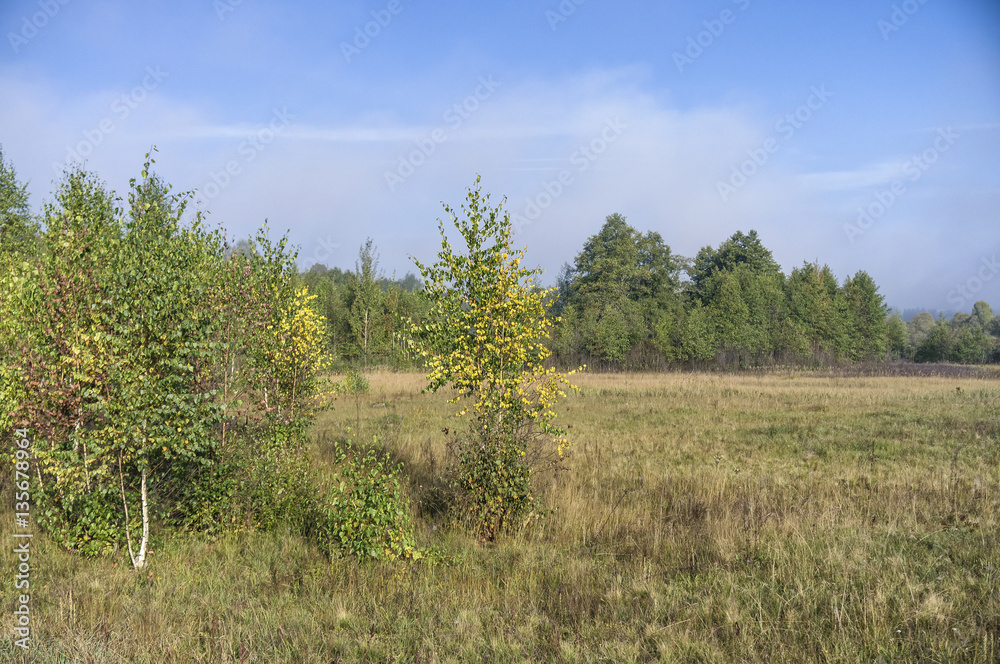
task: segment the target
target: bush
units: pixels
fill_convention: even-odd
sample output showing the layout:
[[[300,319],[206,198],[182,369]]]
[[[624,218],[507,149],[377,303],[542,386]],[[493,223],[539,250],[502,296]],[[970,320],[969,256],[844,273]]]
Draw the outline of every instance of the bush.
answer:
[[[512,248],[513,230],[508,212],[489,206],[489,196],[481,194],[478,187],[469,190],[462,220],[450,207],[444,206],[469,251],[467,255],[454,252],[441,221],[442,248],[434,265],[425,265],[416,260],[431,306],[428,324],[413,326],[417,344],[429,367],[429,389],[433,391],[450,384],[459,394],[453,401],[469,400],[459,415],[472,413],[469,441],[454,448],[457,459],[455,483],[465,495],[453,506],[483,540],[492,540],[519,521],[533,506],[528,443],[541,437],[553,437],[559,456],[568,444],[564,432],[553,425],[554,408],[568,377],[543,366],[550,353],[545,345],[552,325],[546,314],[551,292],[535,288],[534,279],[541,271],[521,267],[525,251]]]
[[[192,194],[175,195],[151,172],[148,156],[140,179],[132,180],[127,213],[95,177],[81,170],[70,172],[49,209],[39,254],[0,279],[0,411],[0,432],[16,425],[30,430],[37,484],[32,486],[38,522],[60,546],[89,555],[108,554],[125,542],[134,568],[142,568],[149,548],[151,519],[192,531],[273,530],[280,525],[309,535],[329,531],[326,538],[359,555],[396,557],[413,553],[412,535],[395,473],[372,450],[344,447],[342,479],[336,492],[325,493],[305,452],[306,428],[328,399],[322,374],[329,364],[322,343],[326,324],[307,288],[296,288],[295,255],[286,251],[287,238],[271,244],[265,229],[239,253],[229,253],[219,231],[208,231],[198,214],[188,221],[183,214]],[[368,390],[367,379],[352,373],[346,389],[356,395]]]
[[[409,504],[401,490],[398,477],[402,464],[391,465],[384,452],[379,451],[377,438],[369,445],[358,445],[349,440],[335,446],[335,458],[339,468],[332,487],[327,492],[318,521],[320,546],[331,556],[334,546],[362,558],[419,558],[422,554],[415,548],[409,513]]]
[[[283,525],[297,532],[307,531],[316,500],[314,475],[299,439],[289,439],[287,432],[272,429],[237,439],[219,452],[217,458],[195,470],[187,490],[176,502],[176,508],[171,516],[173,525],[192,531],[212,533],[248,531],[271,531]]]

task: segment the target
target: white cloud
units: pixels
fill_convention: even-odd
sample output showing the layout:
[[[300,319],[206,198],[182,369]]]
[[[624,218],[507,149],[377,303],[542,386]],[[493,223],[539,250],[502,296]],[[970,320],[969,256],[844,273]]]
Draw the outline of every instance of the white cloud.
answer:
[[[804,188],[817,191],[848,191],[860,189],[868,189],[903,178],[905,158],[900,160],[875,164],[853,170],[810,173],[800,175],[796,178]]]
[[[505,81],[456,124],[448,110],[475,92],[477,81],[459,87],[409,124],[387,116],[350,117],[330,124],[294,120],[258,150],[244,150],[246,138],[268,126],[270,118],[223,116],[184,97],[184,89],[168,79],[123,119],[109,111],[118,91],[74,96],[22,70],[0,68],[0,141],[22,180],[30,180],[36,208],[49,193],[53,165],[109,116],[116,126],[87,154],[88,165],[122,195],[152,143],[159,146],[156,170],[179,190],[198,189],[202,207],[234,236],[248,236],[267,218],[276,233],[289,229],[292,242],[301,245],[303,265],[316,260],[345,267],[352,266],[357,248],[369,236],[376,240],[385,270],[403,273],[412,269],[409,254],[429,260],[440,247],[436,220],[443,215],[440,202],[459,205],[477,172],[495,202],[506,195],[510,212],[523,215],[530,202],[548,201],[538,217],[518,232],[517,241],[529,246],[529,259],[545,268],[550,282],[561,264],[572,259],[609,213],[620,212],[639,230],[658,230],[676,252],[691,256],[704,244],[716,245],[735,231],[755,228],[786,270],[814,257],[832,266],[840,277],[867,268],[888,294],[904,293],[915,276],[893,270],[879,274],[894,219],[887,218],[868,233],[858,247],[848,245],[841,226],[854,219],[857,196],[900,177],[903,160],[885,159],[853,170],[801,172],[791,151],[780,151],[724,202],[716,188],[773,129],[738,106],[721,105],[680,110],[644,89],[641,69],[611,70],[547,80]],[[446,136],[393,191],[385,180],[437,128]],[[613,142],[600,140],[609,120],[625,126]],[[572,177],[555,196],[545,189],[566,170]],[[579,155],[593,142],[600,152],[582,162]],[[226,177],[221,175],[232,161],[240,172]],[[892,214],[907,213],[907,202]],[[288,108],[293,115],[308,110]]]

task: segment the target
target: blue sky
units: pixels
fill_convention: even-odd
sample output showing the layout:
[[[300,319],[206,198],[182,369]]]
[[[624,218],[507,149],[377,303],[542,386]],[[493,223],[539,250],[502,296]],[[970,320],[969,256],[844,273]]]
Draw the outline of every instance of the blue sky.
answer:
[[[0,5],[0,143],[40,209],[66,161],[80,158],[122,195],[151,145],[158,146],[156,170],[178,189],[197,189],[200,208],[235,237],[248,236],[265,221],[301,248],[300,262],[351,267],[366,236],[374,238],[387,274],[413,271],[409,255],[430,261],[438,248],[441,201],[458,205],[477,174],[496,201],[505,196],[531,261],[544,267],[549,283],[611,213],[620,212],[639,230],[657,230],[676,253],[690,256],[740,230],[756,229],[786,271],[808,259],[829,264],[840,278],[862,269],[873,275],[890,305],[968,310],[981,298],[1000,310],[1000,3],[986,0],[816,1],[717,0],[701,2],[549,0],[480,4],[422,0],[364,2],[7,0]]]

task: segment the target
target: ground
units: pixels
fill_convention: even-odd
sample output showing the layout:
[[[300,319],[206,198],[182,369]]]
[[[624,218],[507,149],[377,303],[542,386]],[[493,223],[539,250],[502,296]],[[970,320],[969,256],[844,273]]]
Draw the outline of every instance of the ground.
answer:
[[[433,490],[447,461],[444,430],[462,432],[445,394],[422,395],[420,374],[375,373],[365,397],[342,399],[316,423],[310,454],[324,464],[332,442],[350,429],[379,437],[387,452],[402,461],[420,544],[440,552],[436,563],[360,563],[348,558],[330,561],[303,540],[280,532],[219,538],[163,537],[142,574],[129,571],[125,555],[92,561],[59,551],[36,536],[32,556],[32,662],[673,662],[995,662],[1000,660],[1000,382],[983,374],[912,376],[803,372],[732,375],[693,373],[584,375],[558,412],[574,443],[557,478],[539,476],[546,513],[506,539],[487,545],[449,527],[434,509]],[[14,545],[0,547],[4,597],[13,598]],[[6,601],[0,660],[12,652],[12,599]],[[0,537],[13,543],[13,509],[4,505]]]

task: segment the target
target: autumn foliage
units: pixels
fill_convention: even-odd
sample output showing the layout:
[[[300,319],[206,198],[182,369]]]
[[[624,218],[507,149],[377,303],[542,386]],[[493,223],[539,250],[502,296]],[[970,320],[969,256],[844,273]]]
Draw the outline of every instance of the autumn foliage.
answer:
[[[564,431],[554,425],[554,407],[569,377],[543,365],[550,353],[545,344],[553,323],[546,316],[548,291],[535,287],[534,278],[541,272],[523,267],[524,251],[512,249],[513,229],[508,215],[501,206],[489,207],[489,196],[481,193],[477,176],[476,189],[470,190],[460,216],[446,204],[445,210],[467,246],[467,253],[456,253],[447,239],[444,222],[440,223],[442,246],[437,262],[428,266],[416,260],[432,307],[427,322],[415,326],[414,331],[429,369],[427,377],[431,392],[450,385],[457,393],[453,401],[462,405],[459,415],[473,415],[468,439],[455,445],[457,464],[455,481],[461,490],[459,517],[468,520],[484,539],[491,540],[505,530],[515,527],[533,510],[531,447],[539,438],[551,440],[559,457],[569,443]]]
[[[285,526],[318,540],[328,554],[338,548],[378,556],[411,553],[410,527],[398,493],[385,496],[395,547],[382,545],[387,535],[348,528],[356,501],[366,499],[364,482],[336,482],[328,490],[305,455],[306,429],[337,389],[323,375],[329,361],[324,342],[326,326],[307,288],[296,283],[295,257],[283,239],[274,244],[264,228],[243,252],[231,251],[220,231],[207,229],[200,213],[184,216],[192,194],[176,195],[150,171],[149,155],[140,178],[132,180],[126,208],[92,175],[80,169],[68,173],[47,213],[38,252],[20,255],[2,278],[0,342],[0,393],[6,425],[29,429],[34,459],[33,514],[55,543],[83,554],[106,554],[125,547],[135,568],[142,568],[151,546],[151,522],[186,530],[215,532]],[[349,480],[371,464],[351,447],[339,457],[341,476]],[[374,479],[391,486],[394,473],[375,467]]]

